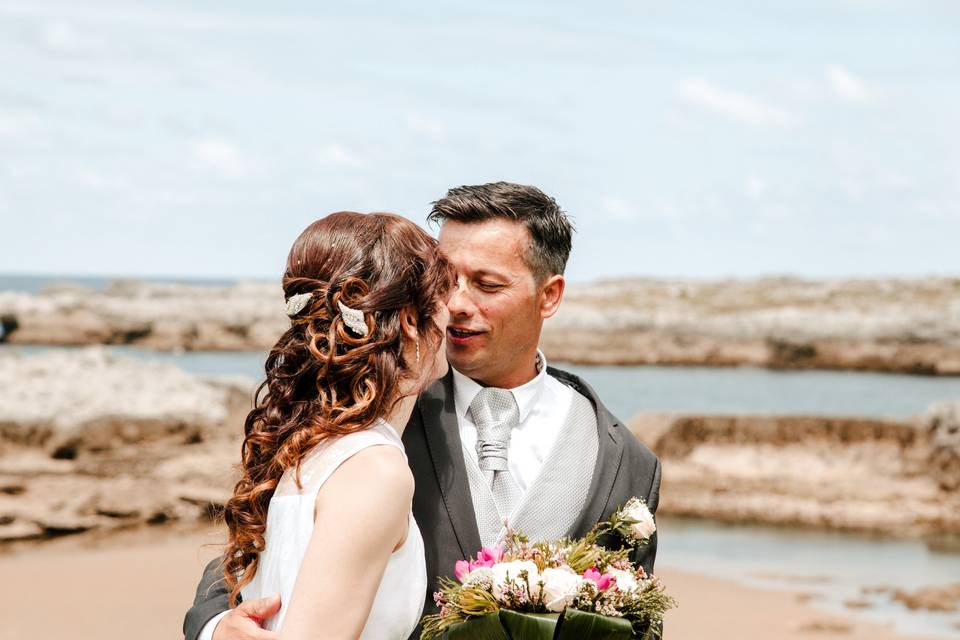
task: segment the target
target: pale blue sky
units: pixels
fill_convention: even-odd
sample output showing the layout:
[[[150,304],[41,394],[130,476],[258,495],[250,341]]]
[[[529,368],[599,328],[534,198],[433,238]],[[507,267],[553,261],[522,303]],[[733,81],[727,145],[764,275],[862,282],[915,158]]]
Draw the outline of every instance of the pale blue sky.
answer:
[[[729,2],[482,2],[342,3],[296,2],[66,2],[0,1],[0,272],[277,277],[292,239],[314,218],[338,209],[397,211],[423,224],[430,202],[454,185],[502,179],[535,184],[557,198],[579,225],[568,275],[575,281],[621,275],[718,277],[787,273],[819,276],[960,273],[960,3],[872,0]]]

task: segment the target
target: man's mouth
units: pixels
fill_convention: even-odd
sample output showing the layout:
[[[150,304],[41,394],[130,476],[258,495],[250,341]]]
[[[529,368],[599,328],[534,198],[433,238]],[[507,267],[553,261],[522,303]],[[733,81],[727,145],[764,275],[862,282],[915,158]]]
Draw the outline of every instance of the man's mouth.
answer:
[[[456,341],[461,341],[466,340],[481,333],[480,331],[475,331],[467,329],[448,327],[448,336]]]

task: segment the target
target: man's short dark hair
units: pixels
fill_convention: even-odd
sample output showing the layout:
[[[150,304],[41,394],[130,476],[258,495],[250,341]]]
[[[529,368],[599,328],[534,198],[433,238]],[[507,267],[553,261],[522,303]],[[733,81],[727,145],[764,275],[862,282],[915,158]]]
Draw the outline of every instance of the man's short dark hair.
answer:
[[[450,189],[444,197],[434,202],[427,221],[439,224],[447,220],[470,224],[498,218],[519,222],[526,228],[531,238],[531,242],[525,253],[525,260],[536,278],[541,281],[553,274],[563,274],[569,256],[574,228],[571,222],[555,200],[536,187],[505,182],[497,182],[480,185],[462,186]]]

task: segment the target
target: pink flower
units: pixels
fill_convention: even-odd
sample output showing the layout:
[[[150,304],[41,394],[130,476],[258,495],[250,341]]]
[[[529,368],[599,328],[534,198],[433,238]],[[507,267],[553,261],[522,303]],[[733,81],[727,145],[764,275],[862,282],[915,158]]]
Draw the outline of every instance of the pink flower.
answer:
[[[584,572],[583,577],[584,579],[593,581],[596,585],[599,591],[605,591],[613,584],[614,576],[610,575],[609,573],[601,575],[594,567]]]
[[[478,568],[484,567],[488,568],[501,561],[503,556],[503,551],[500,547],[488,548],[484,547],[478,552],[476,560],[460,560],[455,563],[454,573],[456,577],[460,582],[464,582],[465,578],[473,571]]]
[[[496,547],[492,549],[483,547],[478,554],[478,566],[492,566],[496,563],[501,561],[503,556],[503,549]]]

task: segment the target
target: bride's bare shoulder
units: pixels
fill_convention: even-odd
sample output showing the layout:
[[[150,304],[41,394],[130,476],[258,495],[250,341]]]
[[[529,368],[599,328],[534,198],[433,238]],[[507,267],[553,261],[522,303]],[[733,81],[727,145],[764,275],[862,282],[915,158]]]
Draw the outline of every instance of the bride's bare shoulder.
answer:
[[[323,501],[336,495],[346,494],[353,500],[364,500],[376,503],[408,503],[412,498],[414,486],[413,477],[403,452],[396,447],[388,444],[379,444],[363,448],[342,462],[323,486],[317,497],[318,505]]]

